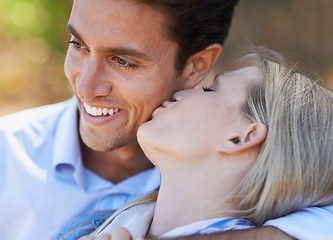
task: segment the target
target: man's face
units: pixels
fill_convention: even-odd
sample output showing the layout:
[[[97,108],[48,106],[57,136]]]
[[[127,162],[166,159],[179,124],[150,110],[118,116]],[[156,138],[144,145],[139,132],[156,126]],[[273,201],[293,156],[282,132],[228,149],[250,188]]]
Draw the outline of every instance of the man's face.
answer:
[[[75,0],[68,26],[71,35],[71,39],[65,62],[65,73],[69,80],[77,98],[80,114],[80,134],[85,144],[96,151],[109,151],[123,146],[136,139],[136,133],[139,126],[150,118],[151,112],[175,91],[183,88],[182,79],[176,75],[174,64],[177,48],[177,44],[165,38],[163,27],[164,16],[146,5],[127,0]]]

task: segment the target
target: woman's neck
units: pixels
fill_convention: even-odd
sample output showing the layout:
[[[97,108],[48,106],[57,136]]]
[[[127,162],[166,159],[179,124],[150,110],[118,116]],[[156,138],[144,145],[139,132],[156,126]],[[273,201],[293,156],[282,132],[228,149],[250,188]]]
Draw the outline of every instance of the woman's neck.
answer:
[[[231,180],[226,182],[221,182],[222,178],[215,175],[215,172],[205,172],[205,170],[199,167],[198,169],[192,168],[191,169],[177,166],[180,169],[186,169],[186,171],[175,172],[174,169],[178,169],[173,166],[173,171],[161,171],[162,176],[162,180],[155,211],[154,217],[149,231],[147,236],[155,237],[178,227],[198,221],[206,219],[221,217],[233,217],[238,215],[235,214],[236,204],[231,198],[229,198],[233,184]]]

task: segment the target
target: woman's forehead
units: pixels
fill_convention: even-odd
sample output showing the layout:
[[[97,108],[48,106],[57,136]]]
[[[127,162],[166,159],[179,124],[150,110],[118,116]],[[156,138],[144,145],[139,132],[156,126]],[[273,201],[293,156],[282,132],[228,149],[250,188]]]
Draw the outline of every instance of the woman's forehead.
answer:
[[[248,84],[254,81],[259,79],[259,71],[258,67],[254,66],[248,66],[250,67],[246,67],[229,72],[225,72],[220,74],[215,78],[214,82],[221,84],[228,82],[228,84],[233,84],[231,83],[238,84]]]

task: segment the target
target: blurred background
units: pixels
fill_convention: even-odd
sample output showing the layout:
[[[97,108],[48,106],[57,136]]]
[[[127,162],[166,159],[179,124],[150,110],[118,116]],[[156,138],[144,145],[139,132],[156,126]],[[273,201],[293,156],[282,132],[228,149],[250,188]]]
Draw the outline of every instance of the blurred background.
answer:
[[[63,71],[63,66],[69,35],[66,30],[66,26],[70,12],[70,0],[0,0],[0,116],[28,108],[58,102],[69,98],[73,95]],[[323,78],[325,85],[333,91],[333,0],[241,0],[236,10],[232,27],[223,49],[223,53],[211,76],[207,77],[207,85],[214,74],[219,72],[245,53],[245,46],[250,44],[266,46],[282,53],[297,63],[300,69],[306,73],[314,72]]]

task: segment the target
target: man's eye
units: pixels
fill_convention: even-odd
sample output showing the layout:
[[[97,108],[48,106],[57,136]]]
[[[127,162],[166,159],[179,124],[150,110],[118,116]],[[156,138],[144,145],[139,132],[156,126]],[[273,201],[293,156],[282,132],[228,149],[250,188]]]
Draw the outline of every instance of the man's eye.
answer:
[[[202,88],[204,92],[207,92],[214,91],[214,90],[205,86]]]
[[[84,49],[84,46],[81,44],[75,41],[70,41],[67,43],[74,45],[75,48],[78,49]]]
[[[115,60],[121,67],[128,68],[134,68],[138,65],[134,64],[133,64],[125,60],[124,59],[117,56],[115,56],[111,58],[113,59],[111,60]]]

